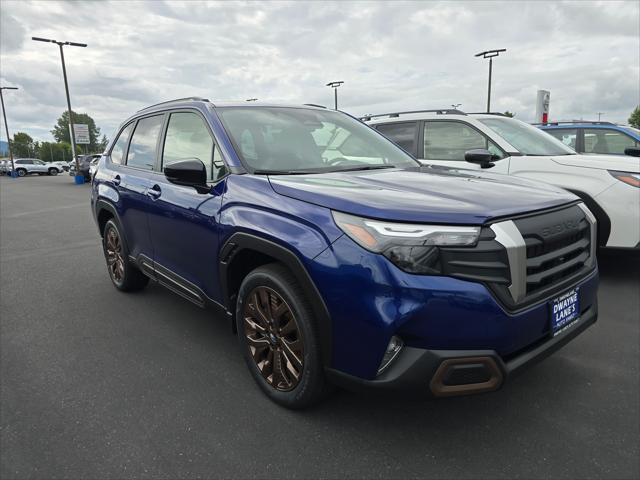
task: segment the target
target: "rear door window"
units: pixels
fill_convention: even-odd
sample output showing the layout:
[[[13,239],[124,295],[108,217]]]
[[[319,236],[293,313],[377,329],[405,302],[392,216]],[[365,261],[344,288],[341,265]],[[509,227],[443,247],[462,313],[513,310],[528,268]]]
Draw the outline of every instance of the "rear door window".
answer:
[[[155,164],[157,153],[157,143],[162,126],[164,117],[163,115],[157,115],[140,119],[136,126],[132,137],[127,156],[127,166],[148,170],[153,170]]]
[[[414,156],[417,156],[417,122],[396,122],[398,123],[383,124],[376,127],[377,130],[408,153]]]

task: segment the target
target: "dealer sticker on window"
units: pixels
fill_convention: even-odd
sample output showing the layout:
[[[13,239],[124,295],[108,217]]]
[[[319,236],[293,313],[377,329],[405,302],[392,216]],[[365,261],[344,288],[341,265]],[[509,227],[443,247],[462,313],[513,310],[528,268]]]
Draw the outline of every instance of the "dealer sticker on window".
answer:
[[[568,329],[578,322],[580,313],[579,302],[579,293],[577,287],[550,302],[551,310],[551,327],[552,335],[555,336]]]

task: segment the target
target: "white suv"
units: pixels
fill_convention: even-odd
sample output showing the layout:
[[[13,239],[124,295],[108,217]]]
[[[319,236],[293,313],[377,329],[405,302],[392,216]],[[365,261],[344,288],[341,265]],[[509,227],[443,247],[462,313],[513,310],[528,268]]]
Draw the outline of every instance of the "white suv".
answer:
[[[491,172],[520,176],[557,185],[573,192],[584,201],[598,219],[599,244],[608,248],[631,248],[640,250],[640,158],[627,156],[581,155],[553,137],[522,121],[496,114],[469,114],[456,110],[429,110],[365,116],[362,120],[426,164],[469,169],[490,168]]]
[[[43,162],[42,160],[30,158],[20,158],[14,160],[15,169],[18,175],[22,177],[28,174],[36,173],[42,175],[42,174],[55,175],[64,171],[62,166],[52,163]]]

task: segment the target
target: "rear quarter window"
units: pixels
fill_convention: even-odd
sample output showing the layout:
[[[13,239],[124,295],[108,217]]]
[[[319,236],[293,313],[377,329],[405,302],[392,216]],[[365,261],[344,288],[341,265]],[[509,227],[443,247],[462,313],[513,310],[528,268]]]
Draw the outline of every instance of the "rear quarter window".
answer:
[[[112,149],[110,157],[112,162],[118,164],[122,163],[126,152],[126,148],[133,128],[134,122],[132,122],[123,129],[118,138],[113,148]]]

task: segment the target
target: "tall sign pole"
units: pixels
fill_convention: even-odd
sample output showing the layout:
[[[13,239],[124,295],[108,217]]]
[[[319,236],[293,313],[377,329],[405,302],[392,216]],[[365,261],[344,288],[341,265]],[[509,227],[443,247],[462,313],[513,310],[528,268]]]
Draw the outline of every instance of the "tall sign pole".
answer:
[[[76,183],[84,183],[84,177],[83,175],[81,181],[78,174],[80,171],[78,158],[76,154],[76,145],[70,98],[66,71],[65,58],[64,60],[63,46],[87,47],[87,44],[65,41],[59,41],[51,39],[47,39],[38,37],[32,37],[32,40],[57,44],[59,46],[66,96],[68,111],[70,136],[73,160],[74,158],[76,165]]]
[[[536,100],[536,108],[535,119],[536,123],[541,123],[545,124],[548,123],[549,119],[550,92],[546,90],[538,90]]]
[[[69,91],[64,56],[62,43],[58,43],[60,54],[64,81],[67,104],[68,110],[68,116],[71,141],[72,156],[75,160],[76,168],[76,172],[80,171],[79,161],[76,152],[75,135]]]
[[[14,160],[11,146],[11,141],[9,136],[9,132],[6,115],[6,110],[4,104],[2,91],[6,89],[7,90],[17,90],[17,87],[0,87],[0,100],[2,107],[6,133],[7,137],[8,149],[11,162],[12,169],[11,174],[13,177],[15,170]]]

